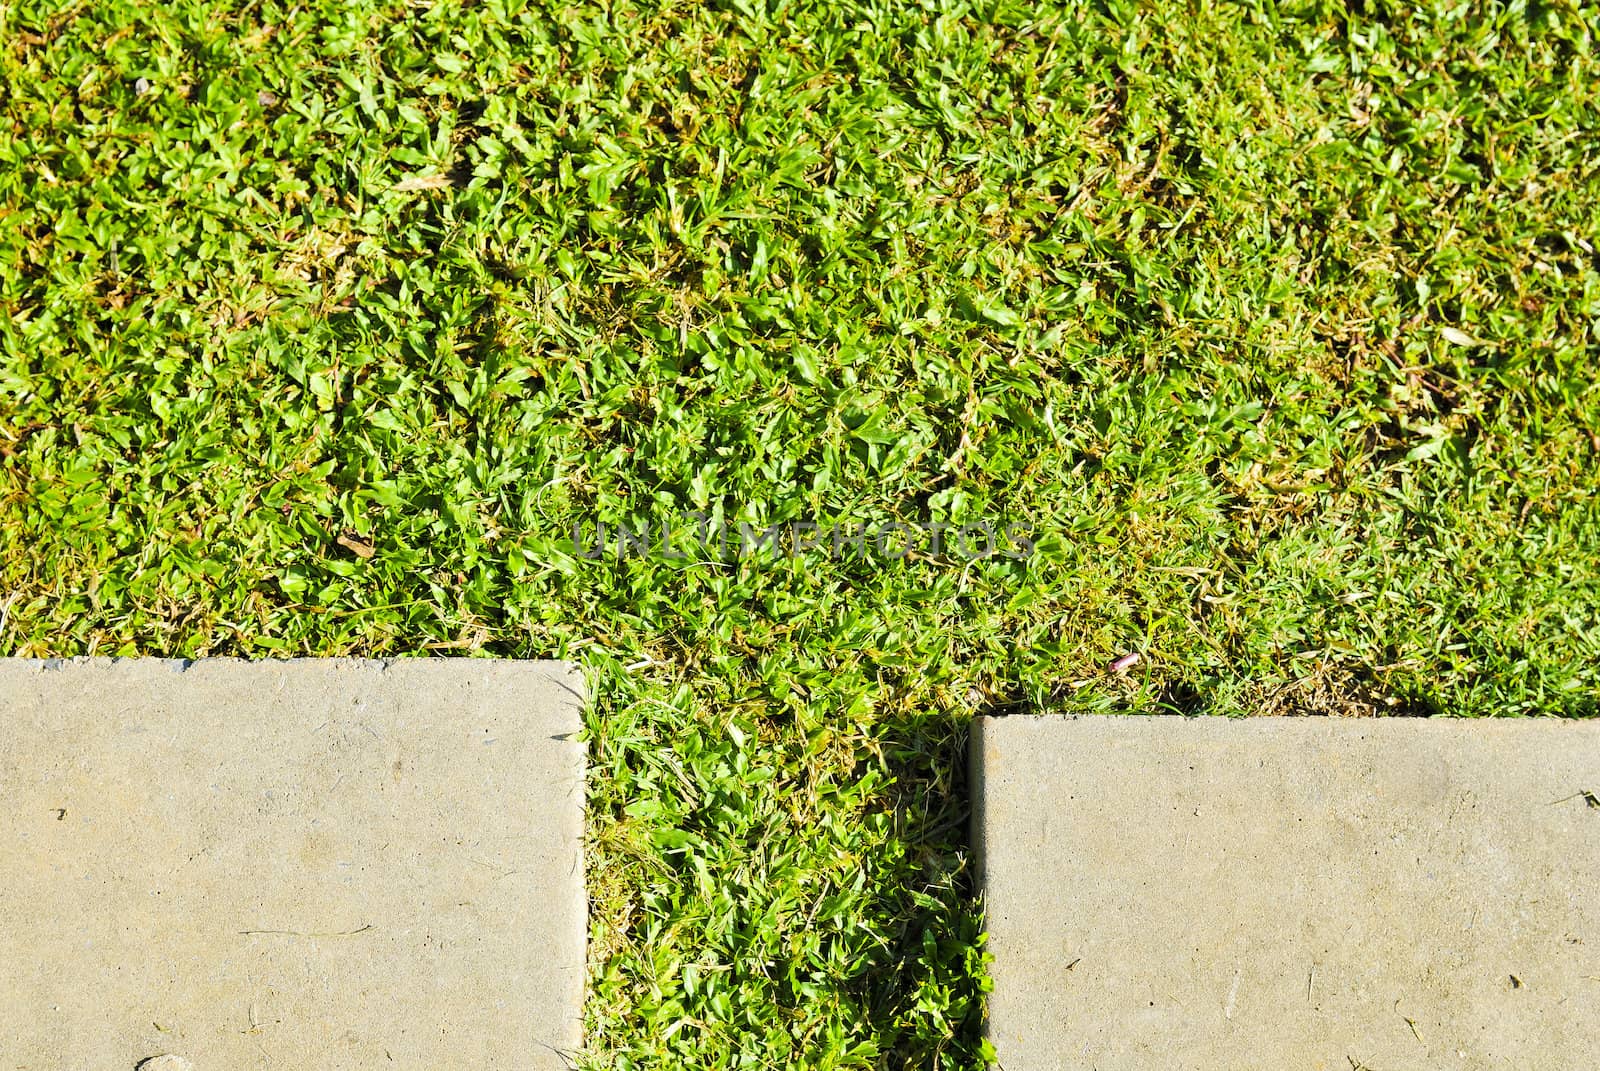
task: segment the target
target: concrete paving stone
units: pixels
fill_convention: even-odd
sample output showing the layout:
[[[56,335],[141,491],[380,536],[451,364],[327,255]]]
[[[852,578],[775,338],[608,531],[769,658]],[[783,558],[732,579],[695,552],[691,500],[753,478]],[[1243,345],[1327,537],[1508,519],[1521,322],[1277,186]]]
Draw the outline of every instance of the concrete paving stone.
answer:
[[[1506,719],[1177,718],[1104,716],[979,718],[973,740],[974,835],[994,962],[988,1033],[1004,1071],[1282,1071],[1559,1071],[1597,1066],[1600,1055],[1600,798],[1600,722]]]
[[[540,1071],[568,1067],[580,1040],[584,955],[582,677],[563,663],[477,660],[85,660],[0,662],[0,1071],[129,1071],[140,1064],[224,1071],[243,1069]]]

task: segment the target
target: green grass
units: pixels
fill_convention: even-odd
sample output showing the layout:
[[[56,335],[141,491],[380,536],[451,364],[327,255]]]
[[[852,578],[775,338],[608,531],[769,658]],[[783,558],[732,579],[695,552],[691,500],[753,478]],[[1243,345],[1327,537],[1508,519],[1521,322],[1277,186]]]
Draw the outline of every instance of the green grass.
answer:
[[[591,671],[592,1048],[599,1067],[977,1067],[984,968],[964,833],[963,737],[975,710],[1591,715],[1600,691],[1600,172],[1599,9],[1574,3],[1189,5],[981,3],[410,3],[175,0],[161,6],[0,2],[0,651],[12,654],[565,656]],[[765,559],[738,562],[590,561],[573,555],[572,525],[648,521],[699,507],[754,521],[1029,518],[1046,537],[1032,561]]]

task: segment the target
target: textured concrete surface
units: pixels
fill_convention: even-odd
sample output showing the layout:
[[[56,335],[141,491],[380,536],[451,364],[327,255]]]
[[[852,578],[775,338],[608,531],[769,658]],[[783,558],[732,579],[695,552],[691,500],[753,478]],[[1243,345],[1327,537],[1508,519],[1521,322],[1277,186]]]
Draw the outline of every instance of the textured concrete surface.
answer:
[[[157,1056],[173,1056],[201,1071],[245,1069],[554,1069],[579,1045],[585,925],[582,854],[581,676],[566,664],[476,660],[302,661],[0,660],[0,1067],[7,1071],[122,1071]]]
[[[1600,793],[1600,724],[1532,720],[1063,718],[980,718],[974,737],[975,835],[994,960],[989,1035],[1004,1070],[1165,1071],[1487,1071],[1592,1068],[1600,1054],[1600,807],[1585,792]]]

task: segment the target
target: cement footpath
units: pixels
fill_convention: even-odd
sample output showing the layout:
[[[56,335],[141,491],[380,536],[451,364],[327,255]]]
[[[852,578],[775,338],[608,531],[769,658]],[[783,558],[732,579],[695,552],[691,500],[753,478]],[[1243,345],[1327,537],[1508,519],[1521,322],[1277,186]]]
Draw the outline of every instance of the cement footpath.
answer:
[[[988,1034],[1004,1071],[1281,1071],[1547,1071],[1593,1067],[1600,1052],[1600,744],[1600,724],[1542,720],[1252,719],[1141,717],[1010,717],[978,720],[974,739],[975,835],[994,963]]]
[[[537,1071],[566,1067],[580,1040],[584,960],[582,678],[565,664],[476,660],[197,662],[98,659],[55,662],[0,660],[0,1066],[7,1071],[123,1071],[155,1056],[174,1055],[200,1071],[413,1068]]]

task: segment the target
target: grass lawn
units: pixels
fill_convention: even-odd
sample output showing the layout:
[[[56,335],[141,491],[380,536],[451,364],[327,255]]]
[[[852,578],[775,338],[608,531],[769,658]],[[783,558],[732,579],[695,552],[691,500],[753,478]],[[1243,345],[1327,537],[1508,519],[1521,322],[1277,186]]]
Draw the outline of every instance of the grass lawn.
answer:
[[[623,1068],[979,1067],[984,967],[964,831],[966,722],[977,711],[1590,715],[1600,694],[1600,112],[1599,9],[1578,3],[1410,4],[715,3],[48,2],[0,0],[0,652],[16,655],[455,655],[577,658],[590,670],[592,977],[587,1019],[596,1066]],[[1039,538],[1027,560],[942,553],[580,557],[573,525],[652,524],[693,509],[754,524],[1024,521]]]

